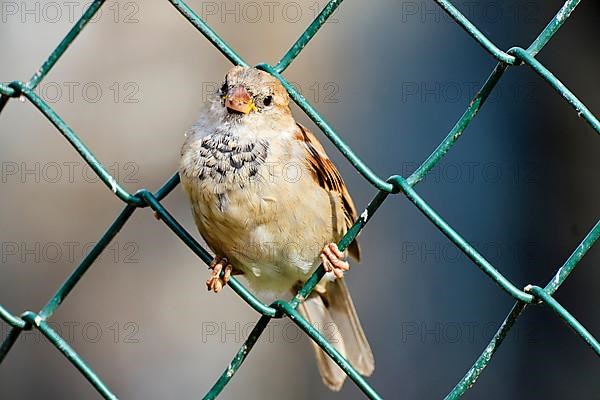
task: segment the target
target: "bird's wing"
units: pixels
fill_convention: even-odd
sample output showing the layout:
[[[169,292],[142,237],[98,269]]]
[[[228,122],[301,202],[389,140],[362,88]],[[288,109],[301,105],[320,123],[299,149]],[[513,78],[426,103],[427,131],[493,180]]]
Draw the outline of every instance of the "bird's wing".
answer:
[[[339,197],[344,216],[346,229],[349,229],[357,218],[357,212],[351,197],[338,170],[327,155],[323,147],[316,137],[305,127],[300,124],[296,124],[299,128],[295,138],[304,144],[307,152],[306,160],[308,165],[309,170],[313,173],[313,178],[318,185],[327,191],[337,193]],[[358,260],[360,259],[360,250],[356,239],[349,245],[348,250],[351,255]]]

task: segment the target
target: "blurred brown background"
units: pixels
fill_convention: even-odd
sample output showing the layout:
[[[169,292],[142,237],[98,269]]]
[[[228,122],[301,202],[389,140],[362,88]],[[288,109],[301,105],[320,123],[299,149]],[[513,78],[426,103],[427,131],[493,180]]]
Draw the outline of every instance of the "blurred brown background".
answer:
[[[553,90],[526,67],[510,69],[462,139],[417,191],[455,228],[516,285],[545,284],[597,220],[600,195],[597,183],[599,144],[597,136]],[[375,3],[345,1],[285,74],[380,177],[400,173],[406,176],[431,152],[451,128],[496,63],[431,1],[387,1]],[[148,209],[137,212],[52,318],[55,327],[121,399],[201,398],[225,368],[259,316],[229,289],[217,295],[205,292],[206,268]],[[157,189],[176,169],[183,134],[210,93],[217,89],[230,63],[165,1],[151,0],[140,2],[107,2],[95,23],[89,24],[37,90],[131,193],[142,187]],[[371,383],[386,398],[426,399],[443,397],[472,365],[513,303],[403,197],[390,198],[362,234],[363,262],[351,271],[348,281],[378,364]],[[0,303],[15,313],[40,309],[124,206],[96,177],[34,106],[12,99],[0,117],[1,205]],[[510,398],[598,398],[600,365],[593,352],[551,312],[542,307],[527,310],[467,398],[501,399]],[[307,338],[285,320],[274,321],[222,395],[223,399],[363,398],[351,381],[338,395],[322,387]],[[325,3],[319,2],[188,2],[249,63],[276,63]],[[61,39],[83,10],[83,2],[1,1],[0,6],[0,81],[27,80]],[[91,386],[38,332],[24,333],[0,367],[0,398],[99,398]],[[539,57],[593,112],[600,110],[597,43],[598,5],[585,1]],[[502,49],[529,44],[561,5],[562,1],[456,1],[456,5]],[[594,334],[600,334],[598,282],[600,251],[594,247],[556,296]],[[376,193],[327,141],[323,141],[341,171],[359,209]],[[186,198],[178,187],[163,203],[198,238]],[[297,119],[308,119],[296,108]],[[0,322],[3,337],[9,329]]]

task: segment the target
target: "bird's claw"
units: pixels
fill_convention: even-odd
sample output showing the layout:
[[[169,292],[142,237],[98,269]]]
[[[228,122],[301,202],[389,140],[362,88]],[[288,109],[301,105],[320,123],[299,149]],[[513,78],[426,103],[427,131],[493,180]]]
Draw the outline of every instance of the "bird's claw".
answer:
[[[336,278],[342,278],[345,271],[348,271],[350,267],[348,262],[344,260],[344,252],[340,251],[336,243],[328,243],[323,249],[320,255],[320,257],[326,272],[333,272]]]
[[[209,267],[212,271],[211,277],[206,281],[207,288],[209,291],[213,290],[216,294],[227,284],[230,278],[232,271],[232,266],[229,262],[225,257],[216,256],[211,263]],[[223,270],[224,272],[223,278],[220,275]]]

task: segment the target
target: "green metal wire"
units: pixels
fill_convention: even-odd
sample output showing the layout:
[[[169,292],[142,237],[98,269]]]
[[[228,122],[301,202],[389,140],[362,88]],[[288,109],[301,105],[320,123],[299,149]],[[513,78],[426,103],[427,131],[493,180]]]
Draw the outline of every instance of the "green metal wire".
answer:
[[[526,291],[533,293],[539,300],[544,302],[547,305],[561,317],[595,352],[600,357],[600,344],[586,328],[570,313],[557,301],[541,287],[531,285],[526,287]]]
[[[375,400],[383,399],[352,366],[344,357],[342,357],[332,344],[323,336],[305,319],[288,303],[283,301],[276,301],[273,306],[280,310],[284,313],[295,323],[333,359],[334,359],[343,371],[349,376],[368,398]]]
[[[487,51],[500,62],[507,64],[514,64],[516,60],[514,56],[508,54],[500,49],[491,41],[473,24],[449,1],[445,0],[434,0],[442,9],[470,35]]]
[[[100,8],[104,4],[105,0],[94,0],[84,12],[80,18],[47,59],[39,69],[33,76],[27,84],[28,89],[34,89],[52,68],[79,34]]]
[[[224,41],[183,1],[173,0],[168,1],[195,27],[216,47],[228,58],[228,60],[237,65],[248,66],[248,64]]]
[[[459,120],[440,144],[423,163],[407,179],[408,184],[412,186],[421,181],[427,174],[441,159],[450,149],[460,137],[477,113],[501,77],[508,66],[506,64],[498,63],[480,90],[476,94]]]
[[[42,309],[39,313],[40,318],[44,319],[48,319],[56,310],[79,281],[84,274],[95,261],[129,219],[135,210],[135,206],[127,205],[96,244],[77,267],[60,287],[54,295]]]
[[[492,356],[500,345],[518,318],[526,308],[527,304],[523,302],[517,301],[484,351],[465,375],[448,395],[445,399],[457,399],[469,388],[473,385],[481,373],[489,363]],[[552,295],[564,281],[582,258],[600,236],[600,220],[596,224],[571,255],[558,270],[556,274],[546,286],[544,290],[548,295]]]
[[[396,181],[410,201],[414,203],[424,215],[428,218],[451,240],[485,273],[492,279],[503,289],[514,298],[529,303],[533,300],[533,296],[524,292],[516,287],[487,261],[482,255],[446,223],[416,192],[408,183],[407,181],[400,177],[395,177]]]
[[[445,400],[456,399],[460,398],[469,388],[473,386],[480,375],[491,360],[493,355],[502,343],[510,330],[527,305],[526,303],[521,302],[517,302],[513,307],[493,337],[480,356],[453,389],[445,398]]]
[[[327,4],[306,30],[302,34],[298,39],[273,68],[278,74],[282,73],[299,54],[317,32],[325,23],[336,9],[341,4],[343,0],[331,0]]]
[[[62,337],[52,328],[48,324],[48,323],[33,312],[28,311],[23,314],[23,319],[33,325],[80,371],[80,372],[105,399],[116,400],[117,398],[108,388],[98,376],[82,359]]]
[[[526,50],[531,56],[535,56],[548,42],[557,31],[566,21],[570,15],[581,1],[582,0],[571,0],[566,2],[559,11],[552,19],[545,28]]]
[[[259,320],[251,332],[249,336],[237,353],[232,361],[225,370],[211,389],[203,399],[208,400],[215,399],[230,381],[235,373],[240,367],[255,344],[270,321],[271,317],[263,315]]]
[[[596,132],[600,133],[600,122],[579,99],[545,67],[535,57],[568,19],[581,0],[568,0],[527,49],[514,47],[507,51],[501,50],[457,9],[449,0],[434,0],[461,27],[498,62],[479,92],[473,98],[460,118],[439,145],[409,177],[393,176],[385,180],[371,170],[297,90],[281,75],[300,53],[339,6],[343,0],[330,0],[323,9],[275,66],[260,64],[256,66],[279,79],[294,101],[315,123],[362,176],[378,191],[361,216],[340,241],[339,247],[344,250],[366,225],[389,195],[402,192],[434,225],[473,261],[475,265],[516,301],[506,318],[481,354],[464,376],[448,394],[445,399],[456,399],[462,396],[476,381],[528,305],[545,304],[562,319],[600,356],[600,344],[585,327],[552,296],[600,236],[600,220],[591,230],[544,288],[530,284],[523,290],[519,289],[460,235],[418,195],[414,188],[439,162],[456,143],[478,112],[505,72],[512,66],[527,65],[542,78],[576,110]],[[28,82],[14,81],[9,84],[0,84],[0,113],[11,98],[22,96],[30,101],[58,130],[111,191],[126,205],[96,244],[39,312],[26,311],[19,318],[0,304],[0,318],[12,328],[0,346],[0,362],[3,361],[23,330],[38,329],[69,360],[105,399],[117,399],[100,378],[75,351],[47,322],[77,284],[138,208],[150,207],[172,232],[207,265],[213,258],[168,211],[160,202],[180,183],[177,172],[155,192],[141,189],[134,194],[127,192],[110,174],[79,137],[57,113],[33,91],[55,65],[82,30],[104,4],[104,0],[94,0],[64,38]],[[273,318],[289,318],[325,351],[370,399],[381,399],[380,395],[369,384],[335,349],[317,330],[296,311],[297,305],[308,296],[325,273],[321,265],[290,301],[278,300],[270,305],[264,304],[237,280],[233,277],[228,285],[261,316],[242,347],[204,398],[213,400],[220,394],[243,364],[251,350]],[[172,5],[211,43],[233,64],[248,66],[246,62],[183,1],[169,0]]]

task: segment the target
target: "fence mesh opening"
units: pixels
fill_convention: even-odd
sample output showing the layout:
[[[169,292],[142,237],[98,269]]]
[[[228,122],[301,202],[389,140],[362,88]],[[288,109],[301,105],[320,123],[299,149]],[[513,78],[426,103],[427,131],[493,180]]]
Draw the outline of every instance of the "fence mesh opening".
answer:
[[[498,62],[496,66],[447,136],[422,164],[408,177],[394,175],[386,179],[377,176],[336,133],[333,129],[293,86],[281,75],[294,60],[342,2],[342,0],[331,0],[276,65],[260,64],[256,66],[279,79],[295,102],[316,124],[367,181],[379,191],[339,244],[340,249],[346,249],[389,195],[402,193],[445,235],[503,290],[515,299],[515,304],[477,360],[445,398],[450,399],[460,398],[474,383],[489,363],[518,318],[529,304],[541,304],[547,306],[568,324],[591,348],[599,356],[600,344],[573,315],[552,297],[600,235],[600,219],[545,286],[528,285],[522,290],[517,287],[489,262],[421,198],[414,188],[453,146],[476,115],[508,67],[527,65],[556,90],[596,132],[600,134],[600,123],[581,101],[546,68],[535,57],[568,19],[581,0],[568,0],[528,48],[514,47],[505,52],[501,50],[447,0],[433,0],[462,28]],[[164,223],[207,265],[213,258],[180,224],[160,202],[180,183],[177,172],[154,193],[144,188],[130,194],[119,184],[63,119],[34,91],[69,46],[102,6],[106,0],[94,0],[56,48],[28,82],[14,81],[9,84],[0,84],[0,113],[9,100],[16,98],[27,99],[54,125],[105,184],[126,205],[96,244],[39,312],[26,311],[19,316],[11,313],[0,304],[0,317],[12,327],[0,347],[1,363],[23,330],[38,329],[80,372],[105,399],[118,398],[93,370],[47,322],[82,277],[138,208],[151,207]],[[347,374],[369,399],[381,399],[380,395],[335,349],[321,334],[295,311],[298,303],[310,293],[325,273],[321,265],[291,301],[278,300],[268,305],[263,303],[234,278],[230,279],[230,286],[246,303],[261,315],[247,339],[223,373],[204,398],[215,399],[242,365],[253,346],[264,331],[271,319],[287,317],[321,347]],[[249,65],[182,0],[168,0],[172,5],[226,57],[235,65]]]

